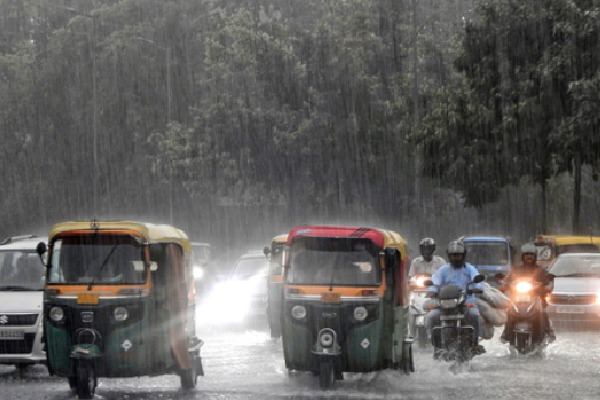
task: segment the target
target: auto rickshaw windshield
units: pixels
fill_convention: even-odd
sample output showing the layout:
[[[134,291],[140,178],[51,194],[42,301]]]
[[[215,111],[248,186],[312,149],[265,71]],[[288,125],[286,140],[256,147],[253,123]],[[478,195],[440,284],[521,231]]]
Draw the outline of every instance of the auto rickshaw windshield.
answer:
[[[68,236],[58,239],[53,243],[51,264],[47,283],[87,284],[91,283],[102,284],[140,284],[146,282],[146,272],[143,254],[143,247],[138,239],[128,235],[83,235],[79,236]]]
[[[287,279],[288,283],[312,285],[370,286],[378,285],[380,281],[380,273],[377,258],[378,251],[370,240],[359,238],[299,238],[291,245],[291,255]]]

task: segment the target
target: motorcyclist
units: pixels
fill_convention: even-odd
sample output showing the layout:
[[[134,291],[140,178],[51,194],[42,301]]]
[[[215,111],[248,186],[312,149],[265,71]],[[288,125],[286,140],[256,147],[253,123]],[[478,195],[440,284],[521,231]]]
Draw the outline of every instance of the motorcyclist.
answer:
[[[433,285],[429,286],[429,290],[428,297],[436,297],[440,287],[451,284],[456,285],[464,290],[468,284],[472,282],[475,276],[479,275],[479,271],[473,266],[465,261],[466,257],[466,249],[464,245],[461,241],[456,240],[449,243],[447,251],[449,262],[438,269],[433,275],[432,279]],[[465,313],[465,319],[467,324],[473,326],[473,346],[471,351],[475,355],[485,353],[485,348],[477,343],[480,335],[479,312],[476,304],[474,294],[469,294],[466,301],[468,306]],[[441,352],[441,338],[437,329],[435,334],[432,327],[440,325],[440,309],[434,309],[430,311],[427,321],[427,333],[431,336],[434,349],[434,358],[438,359]],[[478,289],[483,290],[483,283],[471,284],[470,289]]]
[[[522,264],[519,266],[515,266],[504,280],[500,288],[501,291],[505,292],[509,290],[511,283],[520,278],[528,277],[535,282],[540,283],[541,292],[538,294],[542,303],[542,330],[547,336],[550,341],[554,341],[556,337],[550,323],[546,308],[547,304],[545,298],[547,293],[552,290],[552,281],[546,269],[537,264],[537,250],[534,244],[528,243],[521,246],[521,256]],[[504,327],[504,330],[501,336],[501,341],[504,343],[509,340],[509,333],[512,328],[512,322],[509,317]]]
[[[442,257],[434,254],[436,247],[435,242],[433,238],[426,237],[421,240],[419,244],[419,250],[421,255],[412,260],[409,270],[409,277],[414,278],[415,276],[424,274],[433,275],[437,269],[447,263]]]

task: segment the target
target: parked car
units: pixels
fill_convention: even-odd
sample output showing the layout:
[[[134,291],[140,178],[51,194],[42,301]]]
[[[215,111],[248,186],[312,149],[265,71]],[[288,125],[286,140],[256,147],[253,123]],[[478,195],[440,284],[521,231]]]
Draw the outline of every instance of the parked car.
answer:
[[[500,273],[507,276],[510,271],[516,252],[513,246],[507,238],[499,236],[467,236],[461,238],[467,251],[466,260],[479,270],[481,274],[486,276],[486,281],[494,287],[498,287],[499,285],[496,275]]]
[[[269,268],[269,262],[262,250],[247,252],[241,256],[235,261],[230,274],[226,279],[215,284],[209,296],[202,305],[200,319],[206,323],[247,325],[264,321],[266,325],[268,297],[267,283]]]
[[[549,267],[549,273],[554,276],[554,287],[548,298],[548,304],[547,311],[553,323],[561,325],[575,326],[581,324],[600,323],[600,253],[565,253],[558,256]]]
[[[31,235],[7,238],[0,245],[0,364],[13,364],[18,368],[24,368],[33,364],[46,364],[46,357],[42,344],[43,330],[43,295],[45,270],[44,263],[36,251],[37,244],[45,240]]]

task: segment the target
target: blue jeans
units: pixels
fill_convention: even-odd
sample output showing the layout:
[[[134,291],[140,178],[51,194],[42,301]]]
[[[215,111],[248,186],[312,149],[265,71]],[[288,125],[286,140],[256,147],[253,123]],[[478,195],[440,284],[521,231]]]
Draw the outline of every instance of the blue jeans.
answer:
[[[426,320],[426,327],[428,336],[431,337],[432,343],[435,347],[441,347],[441,339],[439,335],[440,330],[436,330],[433,334],[433,326],[441,326],[440,319],[441,313],[439,309],[433,309],[428,314]],[[478,343],[479,333],[480,333],[479,316],[479,310],[476,306],[470,308],[466,308],[465,317],[464,317],[466,324],[473,326],[473,339],[474,343]]]

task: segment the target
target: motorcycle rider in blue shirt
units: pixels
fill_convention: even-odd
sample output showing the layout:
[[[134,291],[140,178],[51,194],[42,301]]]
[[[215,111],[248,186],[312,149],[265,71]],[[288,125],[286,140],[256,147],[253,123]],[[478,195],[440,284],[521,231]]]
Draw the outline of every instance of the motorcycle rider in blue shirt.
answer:
[[[480,274],[477,268],[466,262],[466,249],[464,245],[461,241],[450,241],[447,251],[449,262],[437,270],[432,277],[433,285],[429,286],[428,291],[428,297],[436,297],[440,287],[451,284],[456,285],[464,290],[469,283],[473,281],[474,277]],[[485,353],[485,348],[478,343],[480,329],[479,320],[479,311],[476,304],[474,294],[469,294],[465,303],[469,305],[465,317],[465,322],[473,327],[474,333],[472,353],[475,355]],[[426,321],[427,325],[427,332],[431,337],[434,348],[434,358],[438,358],[441,351],[441,340],[438,329],[432,335],[433,327],[440,325],[440,309],[433,309],[430,312]],[[483,290],[483,283],[471,284],[469,288]]]

